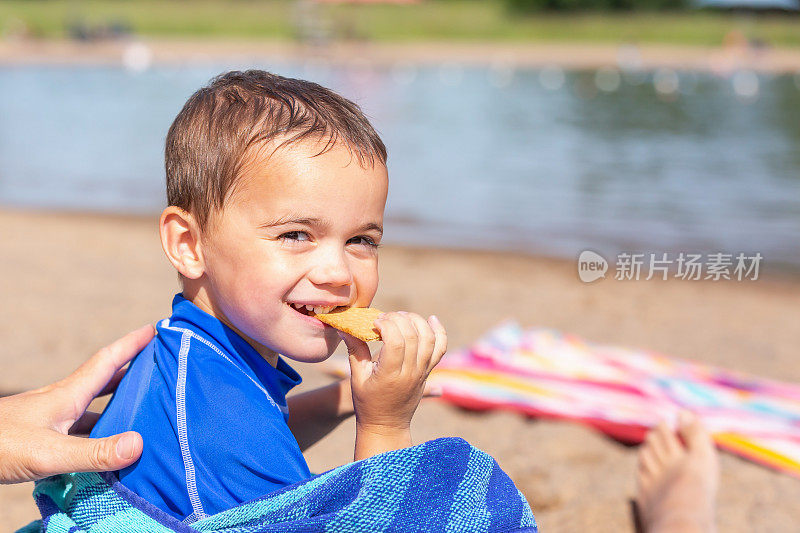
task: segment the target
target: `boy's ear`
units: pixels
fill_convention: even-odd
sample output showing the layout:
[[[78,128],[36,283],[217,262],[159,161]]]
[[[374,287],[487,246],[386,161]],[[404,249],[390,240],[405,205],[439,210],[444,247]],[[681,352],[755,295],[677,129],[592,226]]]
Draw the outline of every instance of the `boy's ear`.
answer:
[[[189,279],[198,279],[204,274],[204,263],[200,240],[200,231],[195,219],[191,214],[176,206],[168,206],[161,214],[159,225],[162,247],[169,261],[180,274]]]

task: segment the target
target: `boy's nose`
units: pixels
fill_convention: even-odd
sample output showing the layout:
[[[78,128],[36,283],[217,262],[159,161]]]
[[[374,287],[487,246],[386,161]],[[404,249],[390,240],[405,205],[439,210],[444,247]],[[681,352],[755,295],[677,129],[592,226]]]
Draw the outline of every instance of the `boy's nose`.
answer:
[[[320,262],[312,269],[309,275],[310,281],[316,285],[326,285],[339,286],[348,285],[353,282],[352,274],[346,260],[341,254],[335,253],[331,253],[319,258]]]

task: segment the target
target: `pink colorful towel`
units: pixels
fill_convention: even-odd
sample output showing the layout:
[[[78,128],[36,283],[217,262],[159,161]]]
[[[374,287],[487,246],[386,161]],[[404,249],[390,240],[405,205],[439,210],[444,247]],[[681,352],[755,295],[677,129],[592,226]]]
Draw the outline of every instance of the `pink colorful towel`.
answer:
[[[533,416],[575,420],[592,426],[618,440],[631,443],[641,442],[648,429],[662,420],[674,421],[682,407],[699,415],[712,432],[719,447],[766,466],[800,477],[800,386],[745,375],[709,366],[661,356],[650,352],[589,344],[575,337],[544,329],[524,330],[514,323],[505,323],[490,332],[470,348],[448,354],[430,377],[430,381],[443,387],[443,399],[469,409],[509,409]]]

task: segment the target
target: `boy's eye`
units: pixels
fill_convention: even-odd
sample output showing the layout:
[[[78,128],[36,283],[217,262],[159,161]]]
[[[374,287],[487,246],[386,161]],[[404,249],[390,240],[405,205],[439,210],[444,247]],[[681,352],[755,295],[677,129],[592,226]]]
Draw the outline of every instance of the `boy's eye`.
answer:
[[[290,231],[292,232],[287,232],[279,236],[280,240],[295,241],[306,241],[310,240],[309,236],[306,232],[302,231]]]
[[[364,245],[375,248],[379,246],[373,239],[367,236],[359,236],[353,238],[348,241],[348,244],[353,244]]]

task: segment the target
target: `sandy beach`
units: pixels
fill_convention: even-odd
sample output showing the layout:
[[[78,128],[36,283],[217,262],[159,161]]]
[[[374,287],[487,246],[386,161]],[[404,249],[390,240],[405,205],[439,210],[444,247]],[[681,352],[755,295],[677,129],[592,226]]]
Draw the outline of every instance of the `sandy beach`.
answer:
[[[799,280],[765,270],[763,278],[755,282],[620,282],[608,279],[587,286],[578,280],[573,261],[497,253],[385,247],[381,257],[381,288],[374,304],[382,309],[406,309],[439,316],[447,327],[452,349],[468,344],[503,319],[514,318],[525,326],[546,326],[575,334],[592,341],[653,350],[778,379],[800,382],[797,348],[800,344]],[[0,209],[0,289],[4,297],[0,301],[0,391],[11,392],[42,385],[64,376],[96,349],[140,325],[167,316],[172,295],[179,289],[175,275],[161,253],[155,218],[73,214],[54,214]],[[543,532],[631,531],[627,500],[633,493],[636,451],[575,424],[531,420],[509,413],[480,414],[461,411],[436,400],[424,400],[413,426],[415,442],[451,435],[461,436],[495,456],[530,501]],[[794,530],[800,521],[800,481],[725,454],[722,458],[722,478],[719,505],[720,532],[774,532]],[[354,427],[348,422],[306,453],[312,471],[321,471],[349,461],[352,455]],[[11,531],[38,516],[30,495],[32,484],[0,487],[0,531]],[[296,364],[304,379],[303,388],[320,385],[330,380],[317,366]]]
[[[792,73],[800,71],[800,48],[749,48],[743,44],[726,47],[714,47],[646,44],[634,46],[630,43],[610,44],[441,41],[385,42],[333,42],[317,47],[288,41],[219,39],[167,39],[145,38],[135,40],[112,40],[89,42],[57,40],[0,40],[0,65],[120,65],[126,56],[128,61],[158,64],[188,64],[221,63],[232,66],[272,61],[311,61],[317,63],[327,62],[354,66],[403,67],[410,65],[460,65],[489,66],[497,68],[538,68],[555,65],[567,69],[594,69],[604,67],[647,69],[664,68],[713,71],[725,74],[741,68],[774,73]]]

